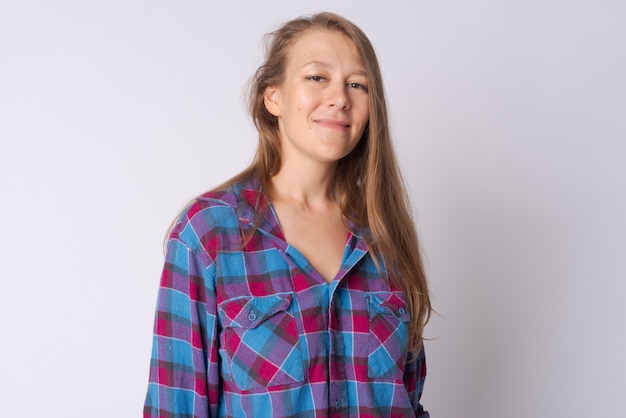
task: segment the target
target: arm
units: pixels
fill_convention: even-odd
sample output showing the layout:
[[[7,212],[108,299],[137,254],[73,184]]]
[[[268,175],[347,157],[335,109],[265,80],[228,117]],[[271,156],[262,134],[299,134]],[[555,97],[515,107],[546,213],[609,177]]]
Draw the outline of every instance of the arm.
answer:
[[[417,418],[430,418],[429,412],[425,411],[420,402],[426,376],[426,366],[424,349],[423,345],[417,357],[414,361],[411,361],[412,357],[409,353],[409,359],[405,366],[405,373],[404,378],[405,384]]]
[[[144,406],[144,418],[179,416],[198,418],[206,418],[217,415],[217,405],[219,393],[219,378],[216,330],[216,309],[214,285],[214,267],[199,245],[186,245],[174,231],[168,242],[164,267],[159,290],[153,337],[153,343],[148,390]]]

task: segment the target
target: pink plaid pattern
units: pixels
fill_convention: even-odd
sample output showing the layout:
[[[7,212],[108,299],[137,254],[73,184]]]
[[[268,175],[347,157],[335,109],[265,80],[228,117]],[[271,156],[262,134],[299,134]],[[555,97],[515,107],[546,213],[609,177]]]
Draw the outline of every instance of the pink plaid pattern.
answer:
[[[330,284],[313,269],[304,256],[286,242],[271,205],[260,188],[258,179],[253,178],[226,191],[208,193],[198,198],[180,217],[169,239],[157,305],[149,385],[144,408],[144,417],[240,417],[244,416],[293,417],[430,417],[420,404],[426,370],[423,350],[413,362],[407,355],[408,323],[410,318],[403,293],[390,285],[384,274],[379,273],[358,230],[349,234],[340,271]],[[243,246],[241,237],[252,233],[251,239]]]

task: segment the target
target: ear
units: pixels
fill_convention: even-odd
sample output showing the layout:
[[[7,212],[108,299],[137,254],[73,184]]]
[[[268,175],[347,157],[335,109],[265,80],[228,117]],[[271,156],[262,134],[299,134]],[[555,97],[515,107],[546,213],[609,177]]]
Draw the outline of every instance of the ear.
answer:
[[[279,103],[279,89],[275,86],[270,86],[265,89],[264,96],[264,104],[269,113],[277,117],[281,117],[281,111]]]

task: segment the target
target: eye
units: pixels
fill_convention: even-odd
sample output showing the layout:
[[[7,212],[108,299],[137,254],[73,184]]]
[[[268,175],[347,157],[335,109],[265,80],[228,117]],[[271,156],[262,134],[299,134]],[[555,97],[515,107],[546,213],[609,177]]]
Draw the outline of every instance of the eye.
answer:
[[[361,90],[368,92],[368,87],[365,85],[355,82],[351,82],[347,84],[349,88]]]
[[[312,81],[319,82],[325,81],[325,79],[323,76],[317,75],[310,75],[312,76],[308,76],[307,79]]]

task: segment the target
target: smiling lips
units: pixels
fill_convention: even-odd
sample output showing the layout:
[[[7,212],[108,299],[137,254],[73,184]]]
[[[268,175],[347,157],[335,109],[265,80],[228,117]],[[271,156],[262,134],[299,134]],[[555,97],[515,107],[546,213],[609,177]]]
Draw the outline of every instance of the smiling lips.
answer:
[[[341,130],[346,130],[350,128],[350,124],[347,123],[339,120],[329,119],[315,119],[314,121],[319,125],[330,129]]]

